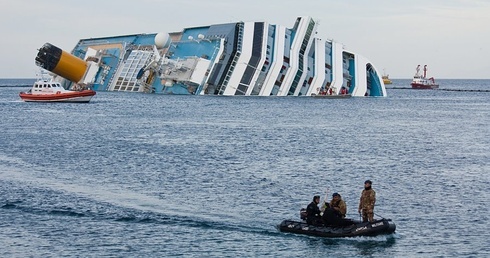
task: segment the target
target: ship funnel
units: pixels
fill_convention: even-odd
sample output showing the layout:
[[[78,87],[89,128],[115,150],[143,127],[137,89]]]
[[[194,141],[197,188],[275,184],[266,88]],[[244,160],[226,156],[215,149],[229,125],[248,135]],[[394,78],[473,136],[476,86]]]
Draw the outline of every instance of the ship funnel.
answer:
[[[83,77],[88,67],[87,63],[83,60],[49,43],[45,43],[40,49],[35,59],[36,65],[54,73],[66,79],[76,83],[80,81]]]

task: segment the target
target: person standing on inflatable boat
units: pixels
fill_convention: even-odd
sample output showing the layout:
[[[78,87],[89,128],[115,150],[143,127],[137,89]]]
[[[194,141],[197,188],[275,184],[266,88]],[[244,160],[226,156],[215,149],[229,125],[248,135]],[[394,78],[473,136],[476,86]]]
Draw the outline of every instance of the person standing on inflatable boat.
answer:
[[[372,188],[372,183],[370,180],[366,180],[364,184],[364,189],[361,194],[358,212],[361,214],[361,210],[362,212],[362,218],[363,222],[368,222],[366,221],[373,222],[374,220],[374,209],[376,198],[376,194],[374,190]]]

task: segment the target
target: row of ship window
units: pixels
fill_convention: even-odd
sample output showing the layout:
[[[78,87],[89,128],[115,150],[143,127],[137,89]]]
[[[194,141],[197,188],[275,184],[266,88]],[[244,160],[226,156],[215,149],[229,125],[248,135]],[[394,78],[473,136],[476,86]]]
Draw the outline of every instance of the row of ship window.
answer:
[[[54,85],[49,84],[45,84],[39,85],[41,84],[37,84],[33,86],[35,87],[33,88],[49,88],[54,87],[52,88],[56,87],[60,87],[59,85],[53,84]]]

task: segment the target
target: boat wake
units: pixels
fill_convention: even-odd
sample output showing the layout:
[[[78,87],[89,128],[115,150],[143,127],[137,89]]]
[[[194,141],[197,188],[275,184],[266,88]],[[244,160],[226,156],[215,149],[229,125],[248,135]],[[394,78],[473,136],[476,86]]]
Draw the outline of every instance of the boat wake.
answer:
[[[0,172],[0,180],[7,183],[10,189],[16,189],[16,199],[0,199],[0,208],[19,211],[40,216],[55,216],[85,219],[91,218],[97,221],[114,221],[122,223],[136,223],[183,227],[245,233],[269,235],[280,235],[273,225],[269,225],[265,223],[248,223],[239,218],[239,214],[224,214],[208,211],[196,211],[195,207],[187,207],[181,203],[174,203],[170,200],[166,200],[156,197],[134,192],[128,189],[122,189],[116,186],[105,186],[101,188],[94,186],[63,182],[54,179],[39,177],[34,169],[27,173],[11,167],[7,168],[0,165],[0,170],[9,172]],[[16,167],[23,162],[10,159],[9,163],[17,163]],[[32,198],[32,196],[43,196],[43,199]]]

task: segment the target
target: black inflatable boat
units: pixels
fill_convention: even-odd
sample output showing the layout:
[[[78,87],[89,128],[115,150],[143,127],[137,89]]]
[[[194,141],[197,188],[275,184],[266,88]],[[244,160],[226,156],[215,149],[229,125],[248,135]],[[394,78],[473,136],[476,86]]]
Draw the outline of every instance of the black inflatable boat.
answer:
[[[280,231],[314,236],[327,237],[345,237],[368,236],[387,235],[395,232],[396,226],[390,219],[383,219],[379,220],[376,220],[372,222],[357,222],[350,226],[341,227],[337,227],[318,225],[319,226],[309,225],[305,222],[301,222],[289,220],[284,220],[277,226]]]

